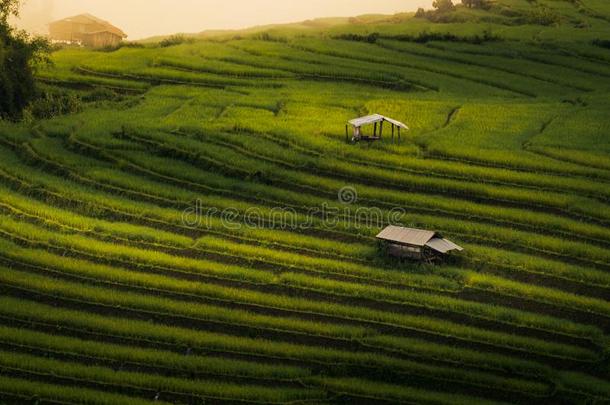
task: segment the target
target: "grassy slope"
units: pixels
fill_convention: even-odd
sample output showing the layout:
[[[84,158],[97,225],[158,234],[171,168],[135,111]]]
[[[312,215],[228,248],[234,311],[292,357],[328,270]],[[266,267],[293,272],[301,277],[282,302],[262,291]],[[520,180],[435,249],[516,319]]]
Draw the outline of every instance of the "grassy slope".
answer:
[[[269,403],[338,402],[350,400],[431,403],[610,401],[608,358],[610,323],[610,231],[610,145],[608,134],[610,51],[593,43],[610,38],[610,8],[601,0],[500,0],[489,11],[459,9],[435,23],[406,14],[319,20],[233,32],[207,32],[195,41],[162,49],[153,43],[106,52],[71,48],[53,53],[54,65],[38,72],[48,89],[74,92],[89,101],[82,112],[24,125],[3,123],[0,150],[0,360],[0,397],[18,401],[33,397],[62,402],[119,403],[225,401]],[[358,208],[405,209],[402,224],[438,229],[467,248],[453,263],[432,267],[386,260],[377,250],[373,236],[383,224],[363,225]],[[400,144],[349,145],[344,142],[344,122],[352,117],[375,111],[405,121],[411,128]],[[255,228],[229,226],[217,212],[196,227],[186,226],[182,212],[199,200],[204,208],[232,209],[231,224],[246,222],[253,208],[287,226],[272,230],[268,221]],[[319,214],[308,222],[307,209],[324,205],[339,211],[331,229]],[[359,200],[350,207],[337,202],[337,191],[348,184],[358,190]],[[531,17],[541,9],[558,19],[555,25],[539,25]],[[306,230],[289,227],[307,221]]]

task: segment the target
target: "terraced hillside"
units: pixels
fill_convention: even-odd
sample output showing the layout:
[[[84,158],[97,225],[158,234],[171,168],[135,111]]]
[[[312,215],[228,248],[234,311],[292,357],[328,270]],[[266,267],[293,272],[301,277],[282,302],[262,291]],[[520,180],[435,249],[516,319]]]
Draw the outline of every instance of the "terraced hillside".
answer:
[[[0,124],[0,398],[9,403],[329,403],[607,403],[610,399],[609,337],[610,331],[610,49],[610,8],[602,0],[546,1],[501,0],[488,11],[459,9],[439,24],[410,15],[378,16],[214,35],[168,47],[151,44],[106,51],[67,49],[53,53],[54,64],[37,73],[42,87],[80,104],[82,111],[49,119]],[[437,230],[466,248],[462,255],[436,266],[390,260],[379,251],[374,236],[389,219],[403,225]],[[412,128],[402,143],[346,144],[344,122],[366,113],[382,113],[405,122]],[[552,25],[541,25],[531,18],[542,10],[559,19]],[[336,198],[340,190],[352,192],[349,204]]]

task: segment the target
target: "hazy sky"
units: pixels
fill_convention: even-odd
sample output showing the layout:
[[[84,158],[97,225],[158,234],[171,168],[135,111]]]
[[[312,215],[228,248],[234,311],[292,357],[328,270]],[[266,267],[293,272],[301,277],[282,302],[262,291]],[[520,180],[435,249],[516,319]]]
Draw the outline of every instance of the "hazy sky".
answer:
[[[264,24],[294,22],[318,17],[335,16],[352,16],[369,13],[377,13],[390,14],[403,11],[412,11],[421,6],[430,7],[432,0],[26,0],[23,20],[34,19],[38,22],[45,16],[50,15],[53,20],[81,13],[88,12],[108,21],[121,28],[129,35],[129,39],[137,39],[155,35],[182,32],[198,32],[208,29],[222,29],[241,28]]]

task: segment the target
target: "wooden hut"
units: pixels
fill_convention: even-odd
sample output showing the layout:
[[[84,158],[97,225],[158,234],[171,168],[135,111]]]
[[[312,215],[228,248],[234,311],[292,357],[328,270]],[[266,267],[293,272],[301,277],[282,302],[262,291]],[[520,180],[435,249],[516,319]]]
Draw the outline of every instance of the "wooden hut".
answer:
[[[382,139],[384,123],[391,125],[391,133],[392,141],[394,141],[396,129],[399,141],[401,137],[401,129],[409,130],[408,126],[401,122],[384,116],[379,114],[374,114],[350,120],[346,126],[346,140],[349,140],[349,127],[351,126],[353,130],[352,141],[373,141]],[[364,134],[363,127],[366,126],[373,126],[372,134],[368,135]]]
[[[91,47],[98,48],[118,45],[127,35],[120,29],[107,22],[89,14],[82,14],[76,16],[67,18],[53,22],[49,25],[50,39],[54,41],[70,43],[76,43]]]
[[[443,238],[438,232],[395,226],[388,226],[377,235],[377,239],[383,241],[387,246],[388,253],[393,256],[401,258],[407,258],[425,261],[429,261],[447,254],[452,251],[462,251],[463,248],[448,240]]]

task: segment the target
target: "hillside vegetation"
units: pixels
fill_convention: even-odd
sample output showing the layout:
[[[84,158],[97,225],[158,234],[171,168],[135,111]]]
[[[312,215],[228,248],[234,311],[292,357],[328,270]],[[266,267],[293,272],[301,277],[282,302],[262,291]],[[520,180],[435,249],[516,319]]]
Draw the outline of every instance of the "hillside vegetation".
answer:
[[[31,105],[22,123],[0,122],[0,397],[13,402],[117,404],[162,403],[383,403],[476,404],[604,403],[610,401],[610,120],[610,7],[605,0],[498,0],[487,9],[464,9],[417,18],[412,14],[331,19],[235,32],[217,32],[163,43],[130,44],[115,50],[62,49],[52,54],[53,65],[39,71],[37,80],[48,97]],[[398,206],[402,225],[437,230],[466,249],[442,265],[392,261],[379,251],[374,237],[383,225],[367,226],[359,211],[373,207],[387,217]],[[345,141],[345,121],[369,113],[381,113],[409,124],[401,143],[350,144]],[[197,225],[185,220],[196,206],[211,214]],[[350,205],[339,201],[336,194],[347,186],[359,195]],[[252,228],[252,212],[267,220]],[[326,214],[312,213],[311,207],[326,207]]]

